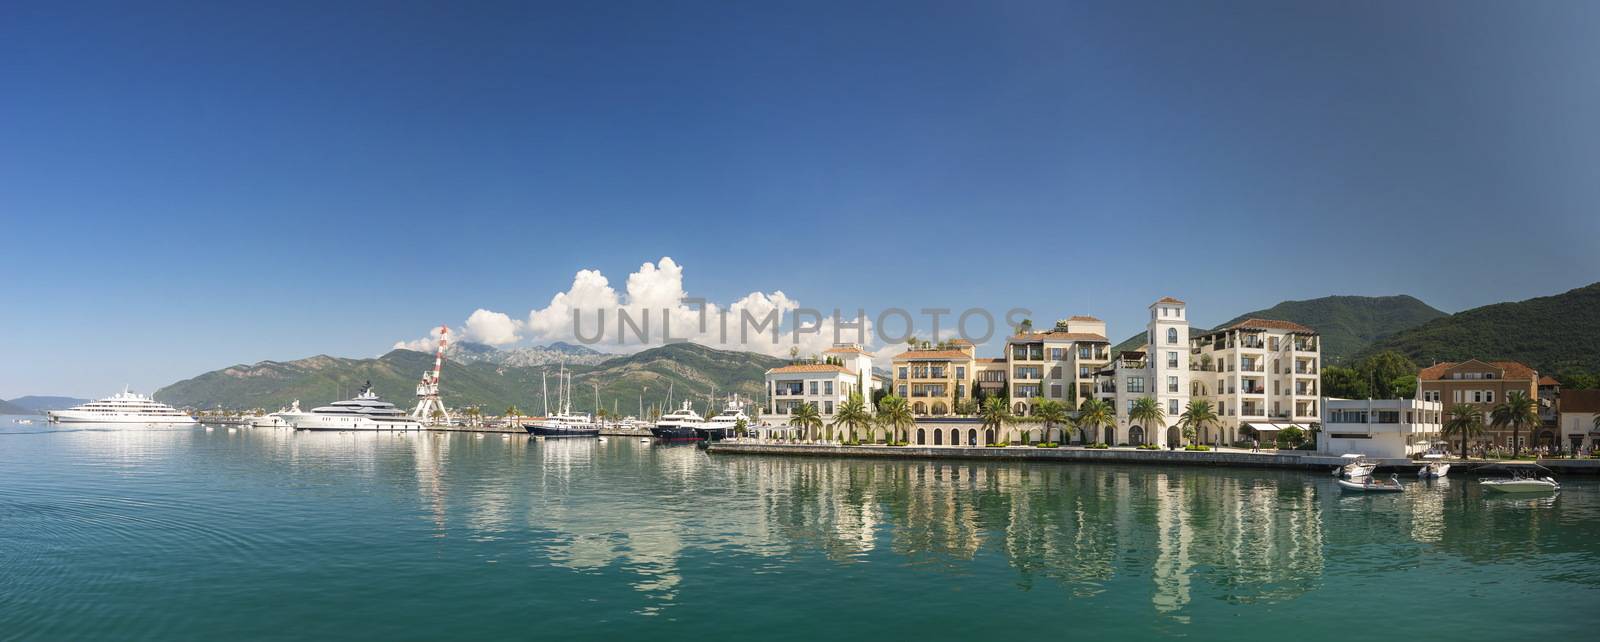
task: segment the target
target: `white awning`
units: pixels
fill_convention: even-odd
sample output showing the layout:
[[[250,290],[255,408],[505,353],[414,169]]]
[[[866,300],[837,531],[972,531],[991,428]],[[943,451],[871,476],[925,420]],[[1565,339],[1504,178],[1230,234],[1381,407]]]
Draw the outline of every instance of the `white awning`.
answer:
[[[1283,430],[1292,427],[1305,431],[1305,428],[1296,424],[1259,423],[1247,423],[1246,425],[1260,432],[1274,432]]]

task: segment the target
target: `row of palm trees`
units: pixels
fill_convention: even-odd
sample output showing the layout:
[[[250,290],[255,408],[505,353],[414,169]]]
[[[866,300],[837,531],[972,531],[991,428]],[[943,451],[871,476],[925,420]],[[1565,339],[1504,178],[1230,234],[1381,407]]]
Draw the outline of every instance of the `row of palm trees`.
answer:
[[[1488,415],[1488,426],[1500,430],[1510,428],[1513,432],[1513,457],[1520,456],[1521,434],[1523,429],[1531,429],[1539,424],[1537,401],[1522,392],[1511,392],[1503,402],[1493,408]],[[1485,413],[1472,404],[1458,403],[1449,409],[1447,418],[1442,427],[1445,436],[1460,437],[1462,457],[1467,457],[1469,438],[1485,432]],[[1595,428],[1600,431],[1600,417],[1596,417]]]
[[[787,424],[799,430],[798,439],[833,441],[836,430],[851,441],[858,441],[863,433],[868,440],[875,440],[880,430],[891,443],[908,441],[916,420],[906,399],[892,394],[880,399],[876,414],[869,410],[860,393],[852,393],[846,402],[838,407],[831,422],[825,422],[815,404],[804,404],[794,409]],[[1028,415],[1020,416],[1013,413],[1004,398],[992,397],[985,400],[976,413],[984,427],[999,435],[1006,426],[1018,427],[1024,441],[1031,441],[1033,424],[1042,427],[1041,441],[1065,441],[1066,430],[1076,429],[1083,444],[1093,442],[1103,428],[1116,425],[1116,413],[1112,403],[1099,399],[1087,399],[1074,411],[1060,401],[1036,398]],[[1177,419],[1183,439],[1192,444],[1198,431],[1220,420],[1209,401],[1193,400]],[[1128,413],[1131,422],[1148,426],[1166,426],[1166,413],[1154,398],[1144,397],[1135,401]]]

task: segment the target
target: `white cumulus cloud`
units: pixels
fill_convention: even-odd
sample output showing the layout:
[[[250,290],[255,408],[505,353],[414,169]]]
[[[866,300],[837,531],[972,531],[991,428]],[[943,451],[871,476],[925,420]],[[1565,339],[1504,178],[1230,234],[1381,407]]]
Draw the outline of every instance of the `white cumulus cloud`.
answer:
[[[724,306],[708,301],[702,306],[684,301],[692,296],[685,286],[685,268],[668,256],[656,262],[646,262],[624,279],[624,290],[619,292],[599,269],[578,270],[567,290],[554,294],[544,306],[530,310],[523,322],[503,313],[478,308],[465,322],[462,338],[501,347],[528,339],[540,343],[555,341],[586,343],[607,351],[629,351],[660,345],[669,340],[686,340],[713,347],[785,356],[795,347],[801,355],[819,354],[836,342],[868,344],[874,343],[871,318],[862,320],[860,331],[850,325],[856,322],[853,311],[843,311],[844,319],[836,320],[826,308],[817,316],[804,313],[801,304],[779,291],[754,291]],[[437,342],[437,329],[428,338],[397,342],[394,347],[427,350]],[[878,351],[894,350],[896,346],[879,346]],[[814,331],[795,332],[797,325]]]

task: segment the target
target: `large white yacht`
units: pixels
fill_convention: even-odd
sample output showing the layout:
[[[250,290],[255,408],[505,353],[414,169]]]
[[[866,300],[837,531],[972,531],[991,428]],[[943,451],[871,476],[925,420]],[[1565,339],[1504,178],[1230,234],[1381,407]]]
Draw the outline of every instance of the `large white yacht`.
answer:
[[[382,430],[422,430],[422,424],[391,403],[384,401],[372,391],[370,381],[362,389],[359,395],[353,399],[315,408],[308,412],[293,413],[289,412],[278,413],[285,423],[297,430],[377,431]]]
[[[669,440],[700,440],[705,438],[700,430],[705,424],[704,418],[694,411],[690,401],[685,400],[681,409],[662,416],[651,430],[652,434],[658,439]]]
[[[199,423],[194,417],[163,403],[156,402],[149,397],[125,390],[121,393],[64,410],[51,411],[46,414],[51,423],[92,423],[170,425],[191,425]]]
[[[299,400],[294,400],[289,408],[280,409],[278,412],[252,418],[250,422],[251,427],[256,428],[285,428],[290,426],[289,422],[285,417],[289,415],[300,414],[304,411],[300,410]]]
[[[749,425],[749,418],[743,410],[744,405],[735,393],[727,402],[723,410],[715,416],[708,418],[699,429],[703,437],[708,440],[718,440],[734,436],[739,421],[743,420]]]

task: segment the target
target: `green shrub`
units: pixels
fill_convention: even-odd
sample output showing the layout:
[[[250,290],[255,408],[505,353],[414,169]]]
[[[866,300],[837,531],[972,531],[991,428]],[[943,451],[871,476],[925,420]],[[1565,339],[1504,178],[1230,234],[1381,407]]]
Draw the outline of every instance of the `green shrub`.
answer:
[[[1059,444],[1056,442],[1040,442],[1034,445],[1035,447],[1040,448],[1058,448]]]
[[[1107,443],[1100,442],[1090,444],[1086,445],[1085,448],[1094,449],[1107,449],[1110,447]]]
[[[1142,450],[1160,450],[1160,446],[1154,444],[1148,443],[1137,446],[1137,449]]]
[[[1210,451],[1212,447],[1205,445],[1192,444],[1185,447],[1185,451],[1190,451],[1201,452]]]

